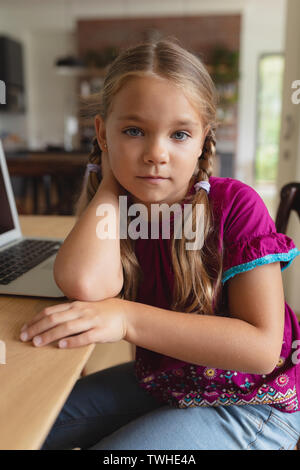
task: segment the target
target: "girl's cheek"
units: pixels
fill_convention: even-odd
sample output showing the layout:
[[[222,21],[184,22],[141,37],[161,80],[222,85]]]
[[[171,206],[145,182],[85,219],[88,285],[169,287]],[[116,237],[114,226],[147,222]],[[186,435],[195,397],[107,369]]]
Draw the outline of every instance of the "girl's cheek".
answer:
[[[135,152],[137,148],[137,144],[135,144],[128,142],[121,141],[121,142],[116,141],[112,144],[111,149],[111,151],[113,155],[114,159],[119,158],[122,156],[122,160],[130,158],[130,157],[134,151]]]

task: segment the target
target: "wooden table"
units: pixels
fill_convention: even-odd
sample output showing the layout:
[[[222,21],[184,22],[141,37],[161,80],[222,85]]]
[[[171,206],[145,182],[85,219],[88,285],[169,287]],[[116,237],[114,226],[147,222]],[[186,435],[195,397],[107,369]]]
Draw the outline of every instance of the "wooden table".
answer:
[[[68,302],[68,298],[62,301],[31,297],[7,296],[0,295],[0,340],[5,342],[6,350],[6,364],[0,364],[0,379],[1,389],[0,412],[0,449],[11,450],[31,450],[40,448],[94,348],[94,345],[66,350],[61,350],[54,344],[39,348],[32,346],[32,342],[24,343],[19,340],[20,330],[22,325],[47,306]],[[24,236],[49,236],[65,238],[72,228],[75,222],[75,217],[67,216],[20,216],[21,228]]]

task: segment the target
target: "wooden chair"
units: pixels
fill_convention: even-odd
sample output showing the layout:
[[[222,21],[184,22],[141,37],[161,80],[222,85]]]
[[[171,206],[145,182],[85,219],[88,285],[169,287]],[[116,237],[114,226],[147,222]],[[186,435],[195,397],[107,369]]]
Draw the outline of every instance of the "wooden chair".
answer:
[[[83,180],[87,158],[86,154],[50,153],[30,153],[24,157],[11,157],[7,159],[8,170],[10,175],[23,177],[23,187],[22,192],[23,200],[26,201],[28,190],[32,189],[32,214],[40,214],[39,194],[43,194],[45,201],[45,209],[41,212],[46,215],[73,215],[75,204],[79,196]],[[52,187],[54,190],[55,201],[51,199]]]
[[[277,232],[281,233],[286,234],[287,227],[291,211],[293,210],[296,211],[300,220],[300,183],[294,182],[289,183],[282,187],[280,194],[280,202],[277,213],[275,223]]]

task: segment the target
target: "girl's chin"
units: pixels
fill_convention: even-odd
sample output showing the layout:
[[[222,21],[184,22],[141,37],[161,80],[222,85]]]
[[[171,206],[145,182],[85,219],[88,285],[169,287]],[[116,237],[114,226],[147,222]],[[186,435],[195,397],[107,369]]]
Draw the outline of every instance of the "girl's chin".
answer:
[[[131,196],[131,202],[134,204],[142,204],[149,208],[153,205],[157,204],[159,205],[164,204],[168,204],[166,205],[170,206],[178,201],[178,199],[165,197],[156,197],[158,198],[153,197],[151,198],[147,197],[141,198],[143,197],[136,198],[138,197],[132,197],[132,194]]]

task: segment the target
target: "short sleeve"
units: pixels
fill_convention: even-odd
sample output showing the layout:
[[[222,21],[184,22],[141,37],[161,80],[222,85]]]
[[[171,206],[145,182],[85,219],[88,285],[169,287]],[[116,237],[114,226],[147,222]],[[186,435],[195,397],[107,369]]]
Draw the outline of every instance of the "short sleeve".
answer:
[[[222,282],[223,284],[229,279],[237,274],[250,270],[258,266],[280,261],[282,271],[287,268],[300,252],[296,247],[292,239],[285,235],[277,232],[275,224],[268,211],[267,207],[258,193],[253,188],[240,182],[240,186],[231,195],[230,202],[230,206],[225,219],[223,229],[223,269]]]

